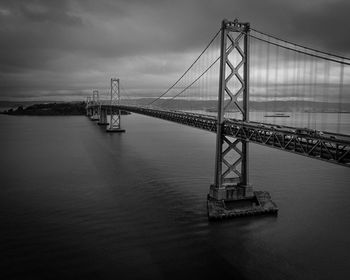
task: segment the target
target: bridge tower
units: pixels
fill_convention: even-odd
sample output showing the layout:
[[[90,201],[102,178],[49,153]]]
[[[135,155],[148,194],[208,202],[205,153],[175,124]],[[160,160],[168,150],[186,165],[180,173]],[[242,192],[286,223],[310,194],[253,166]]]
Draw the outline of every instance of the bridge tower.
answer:
[[[92,115],[91,100],[91,96],[88,96],[86,99],[86,113],[88,117],[91,117]]]
[[[110,91],[110,120],[109,124],[106,129],[107,132],[125,132],[125,130],[121,128],[121,111],[118,109],[113,108],[114,105],[119,105],[120,103],[120,79],[115,78],[111,78]]]
[[[99,120],[99,102],[100,104],[99,98],[99,94],[98,90],[93,90],[92,101],[92,113],[91,120],[95,120],[93,121]]]
[[[108,125],[107,117],[107,113],[108,109],[104,106],[103,105],[101,100],[99,100],[98,110],[99,114],[99,120],[97,124],[103,126]]]
[[[219,93],[218,100],[217,131],[216,150],[214,184],[211,185],[208,197],[208,212],[209,218],[217,218],[222,216],[232,216],[266,212],[265,202],[271,202],[267,192],[253,192],[253,188],[249,183],[249,145],[247,140],[236,138],[230,138],[225,135],[225,113],[235,111],[240,113],[241,120],[245,122],[249,121],[249,37],[250,27],[249,23],[242,23],[237,20],[233,21],[223,20],[221,30]],[[272,212],[277,211],[277,207],[273,203]]]

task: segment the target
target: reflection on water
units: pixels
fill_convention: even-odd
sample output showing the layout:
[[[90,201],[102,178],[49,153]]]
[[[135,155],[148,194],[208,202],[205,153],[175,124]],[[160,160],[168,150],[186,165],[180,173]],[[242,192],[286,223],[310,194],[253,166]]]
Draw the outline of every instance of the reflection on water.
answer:
[[[209,223],[206,216],[206,194],[213,179],[215,136],[211,133],[172,123],[133,114],[123,117],[122,123],[126,129],[126,134],[106,134],[103,129],[84,117],[20,117],[0,116],[1,165],[0,214],[0,248],[2,259],[0,266],[4,279],[137,279],[165,279],[223,277],[249,279],[338,279],[348,274],[350,214],[348,207],[350,175],[347,168],[251,144],[251,180],[256,189],[269,191],[280,209],[278,217],[255,217],[232,220],[222,223]]]

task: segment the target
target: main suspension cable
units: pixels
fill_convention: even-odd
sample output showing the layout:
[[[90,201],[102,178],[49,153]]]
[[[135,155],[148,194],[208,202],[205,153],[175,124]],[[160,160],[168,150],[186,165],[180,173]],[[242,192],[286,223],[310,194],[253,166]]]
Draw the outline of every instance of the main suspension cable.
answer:
[[[264,42],[270,44],[283,48],[289,50],[294,51],[299,53],[304,54],[309,56],[318,58],[341,64],[350,66],[350,62],[341,61],[336,59],[329,58],[315,54],[310,53],[300,50],[294,49],[290,47],[284,46],[280,44],[263,39],[258,37],[251,34],[248,35],[253,38]],[[348,61],[348,58],[344,58],[347,59]]]
[[[220,59],[220,55],[206,70],[191,83],[180,92],[168,100],[167,100],[163,103],[161,104],[162,106],[167,103],[174,99],[180,95],[184,92],[196,82],[206,73],[210,70],[215,63]]]
[[[260,34],[274,39],[292,45],[309,50],[315,52],[324,54],[330,56],[336,57],[340,59],[349,60],[350,60],[350,58],[338,55],[323,51],[319,50],[309,47],[303,46],[299,44],[283,39],[277,37],[266,33],[255,29],[253,28],[250,29]]]
[[[147,105],[151,105],[165,95],[183,78],[190,70],[193,66],[200,58],[210,46],[214,40],[215,40],[219,33],[220,33],[221,29],[219,29],[208,44],[205,48],[200,54],[197,58],[183,74],[178,79],[175,83],[171,86],[163,93],[157,98]]]

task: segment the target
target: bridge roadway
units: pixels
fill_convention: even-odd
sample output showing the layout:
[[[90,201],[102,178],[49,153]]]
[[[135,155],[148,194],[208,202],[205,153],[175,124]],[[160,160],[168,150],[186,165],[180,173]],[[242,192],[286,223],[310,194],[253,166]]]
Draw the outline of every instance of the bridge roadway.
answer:
[[[345,166],[350,167],[350,136],[346,135],[336,136],[332,133],[322,133],[308,129],[302,129],[255,122],[245,122],[234,119],[225,119],[223,132],[225,135],[262,145],[325,161]],[[217,122],[215,117],[208,115],[198,114],[186,112],[151,108],[144,106],[118,105],[101,105],[101,109],[114,110],[122,110],[145,115],[162,119],[198,128],[216,133]]]

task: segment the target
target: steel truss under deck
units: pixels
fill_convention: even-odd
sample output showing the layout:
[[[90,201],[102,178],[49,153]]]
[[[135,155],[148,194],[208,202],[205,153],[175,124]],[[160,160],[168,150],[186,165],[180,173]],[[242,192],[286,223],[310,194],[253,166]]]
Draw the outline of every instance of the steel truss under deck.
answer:
[[[223,135],[253,143],[262,145],[277,149],[286,151],[316,159],[323,160],[328,162],[350,167],[350,135],[341,139],[335,139],[325,136],[300,134],[290,129],[285,129],[272,125],[268,125],[255,122],[248,122],[232,119],[226,119],[223,124]],[[217,119],[212,116],[185,112],[177,111],[170,111],[154,109],[147,107],[124,105],[117,105],[113,106],[107,105],[102,105],[102,108],[115,111],[122,110],[154,117],[170,121],[216,133],[217,131]]]

